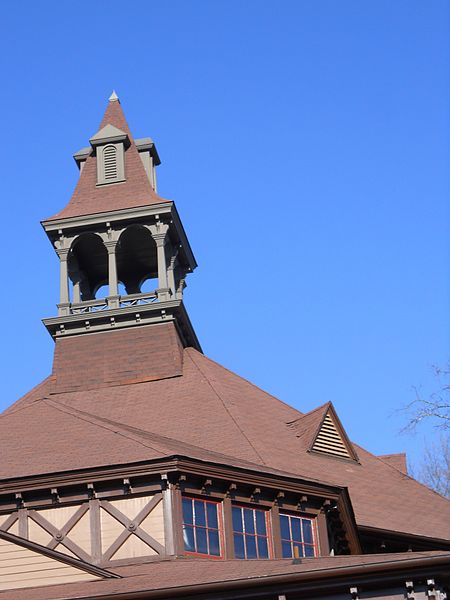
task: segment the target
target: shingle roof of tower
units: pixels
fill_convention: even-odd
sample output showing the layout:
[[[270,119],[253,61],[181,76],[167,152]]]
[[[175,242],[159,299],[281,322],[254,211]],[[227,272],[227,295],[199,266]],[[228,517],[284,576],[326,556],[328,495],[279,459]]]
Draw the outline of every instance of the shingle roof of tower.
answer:
[[[376,456],[356,445],[359,462],[322,455],[308,451],[324,409],[304,415],[191,348],[181,349],[166,330],[162,338],[162,328],[173,327],[169,324],[147,327],[147,343],[141,329],[116,331],[112,340],[112,332],[78,337],[87,347],[68,347],[69,337],[57,352],[70,353],[71,370],[80,372],[79,378],[68,381],[64,376],[64,361],[57,359],[52,377],[41,387],[11,407],[0,419],[0,451],[7,459],[0,463],[0,479],[13,477],[154,459],[177,454],[215,463],[279,474],[348,487],[358,525],[431,538],[450,540],[450,502]],[[119,379],[109,380],[101,353],[90,347],[94,337],[100,345],[104,343],[126,347],[130,343],[135,345],[135,355],[140,357],[136,365],[125,365]],[[95,386],[80,368],[82,361],[93,363],[90,368],[99,373],[100,385]],[[155,352],[156,336],[171,346],[167,352]],[[161,371],[169,356],[173,356],[171,370]],[[60,447],[70,448],[70,452],[57,452]],[[292,422],[302,424],[303,429],[296,429]],[[117,358],[118,364],[126,352]]]
[[[77,185],[71,198],[65,208],[46,220],[50,221],[124,209],[140,207],[168,201],[157,195],[151,186],[138,152],[132,135],[120,104],[119,100],[110,100],[107,107],[100,125],[99,130],[110,125],[128,134],[130,145],[125,154],[125,167],[126,181],[109,185],[97,186],[97,174],[96,157],[93,152],[89,155],[81,172]]]

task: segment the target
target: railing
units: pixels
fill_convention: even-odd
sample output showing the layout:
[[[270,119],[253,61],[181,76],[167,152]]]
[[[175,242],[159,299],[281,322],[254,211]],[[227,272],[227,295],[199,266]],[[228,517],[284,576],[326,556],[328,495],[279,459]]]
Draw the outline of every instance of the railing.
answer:
[[[119,301],[119,307],[135,306],[140,305],[150,304],[157,301],[157,295],[154,291],[150,293],[145,293],[135,294],[124,296],[120,296]]]
[[[158,300],[156,292],[151,292],[149,293],[143,293],[127,295],[112,299],[108,297],[104,298],[85,301],[78,303],[72,303],[69,308],[70,314],[76,315],[79,314],[93,313],[115,308],[122,308],[134,306],[150,304]]]

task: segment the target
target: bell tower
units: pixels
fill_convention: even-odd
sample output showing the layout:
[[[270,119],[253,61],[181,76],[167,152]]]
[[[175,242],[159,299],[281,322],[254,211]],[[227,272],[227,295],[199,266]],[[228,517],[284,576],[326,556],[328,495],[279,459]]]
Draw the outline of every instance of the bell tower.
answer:
[[[174,323],[184,346],[200,347],[183,303],[186,276],[196,268],[196,262],[174,203],[159,196],[156,190],[156,168],[161,162],[152,138],[133,139],[117,95],[113,91],[98,131],[89,140],[90,145],[73,155],[81,174],[76,188],[67,206],[57,214],[43,221],[43,226],[60,260],[60,293],[57,316],[44,319],[45,326],[55,340],[81,334],[170,322]]]

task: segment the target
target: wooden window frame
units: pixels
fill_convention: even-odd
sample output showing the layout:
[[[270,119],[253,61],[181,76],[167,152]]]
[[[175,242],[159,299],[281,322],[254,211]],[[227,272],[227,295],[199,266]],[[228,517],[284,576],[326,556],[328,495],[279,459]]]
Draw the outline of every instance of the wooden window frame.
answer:
[[[311,515],[302,513],[298,513],[287,511],[279,511],[280,525],[280,536],[281,548],[284,542],[290,543],[292,553],[292,557],[282,557],[287,559],[292,558],[296,558],[294,550],[294,544],[296,543],[304,548],[305,546],[312,547],[314,552],[313,556],[304,556],[299,558],[315,558],[319,557],[319,543],[317,527],[317,518]],[[306,520],[310,521],[313,540],[313,544],[306,544],[303,542],[295,542],[292,537],[292,530],[291,519],[294,518],[302,520],[300,521]],[[281,517],[283,516],[288,517],[289,521],[290,539],[283,538],[281,531]],[[301,528],[303,532],[302,523]]]
[[[271,515],[270,509],[260,506],[248,505],[241,503],[231,503],[231,518],[232,518],[232,508],[248,509],[254,512],[259,511],[264,513],[266,528],[266,537],[256,533],[255,534],[250,534],[245,532],[245,524],[242,516],[242,524],[243,530],[242,532],[234,531],[233,521],[231,520],[231,528],[233,539],[233,547],[234,557],[238,560],[269,560],[274,558],[274,550],[273,545],[274,541],[272,538]],[[255,537],[255,541],[257,541],[258,537],[265,537],[267,541],[268,553],[268,557],[266,558],[257,557],[253,559],[246,556],[247,553],[245,543],[246,536],[251,536]],[[234,538],[235,534],[242,534],[244,539],[244,558],[240,558],[236,557],[235,552]],[[255,532],[256,532],[256,514],[254,516]],[[256,543],[257,554],[259,554],[257,543]]]
[[[218,500],[207,499],[202,497],[198,497],[187,494],[181,494],[181,512],[182,532],[184,531],[184,527],[187,526],[192,527],[194,531],[194,538],[196,542],[195,530],[198,528],[205,529],[207,533],[210,530],[215,531],[217,529],[206,526],[198,526],[194,524],[185,523],[184,518],[182,505],[183,499],[188,499],[192,501],[198,501],[215,505],[217,509],[217,513],[219,544],[220,555],[213,555],[208,553],[194,552],[186,550],[184,544],[184,538],[183,541],[183,546],[184,554],[191,556],[195,556],[212,559],[213,560],[224,560],[225,556],[224,547],[224,535],[223,512],[222,502]],[[205,513],[207,516],[207,512],[205,509]],[[193,509],[193,516],[195,513]]]

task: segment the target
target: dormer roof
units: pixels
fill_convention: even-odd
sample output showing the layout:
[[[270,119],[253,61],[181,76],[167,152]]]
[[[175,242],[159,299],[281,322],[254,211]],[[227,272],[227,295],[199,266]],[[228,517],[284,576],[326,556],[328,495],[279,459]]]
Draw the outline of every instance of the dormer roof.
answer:
[[[90,138],[89,142],[93,147],[110,142],[122,142],[129,141],[128,134],[120,129],[111,124],[107,124],[107,125],[100,129],[95,135]]]

